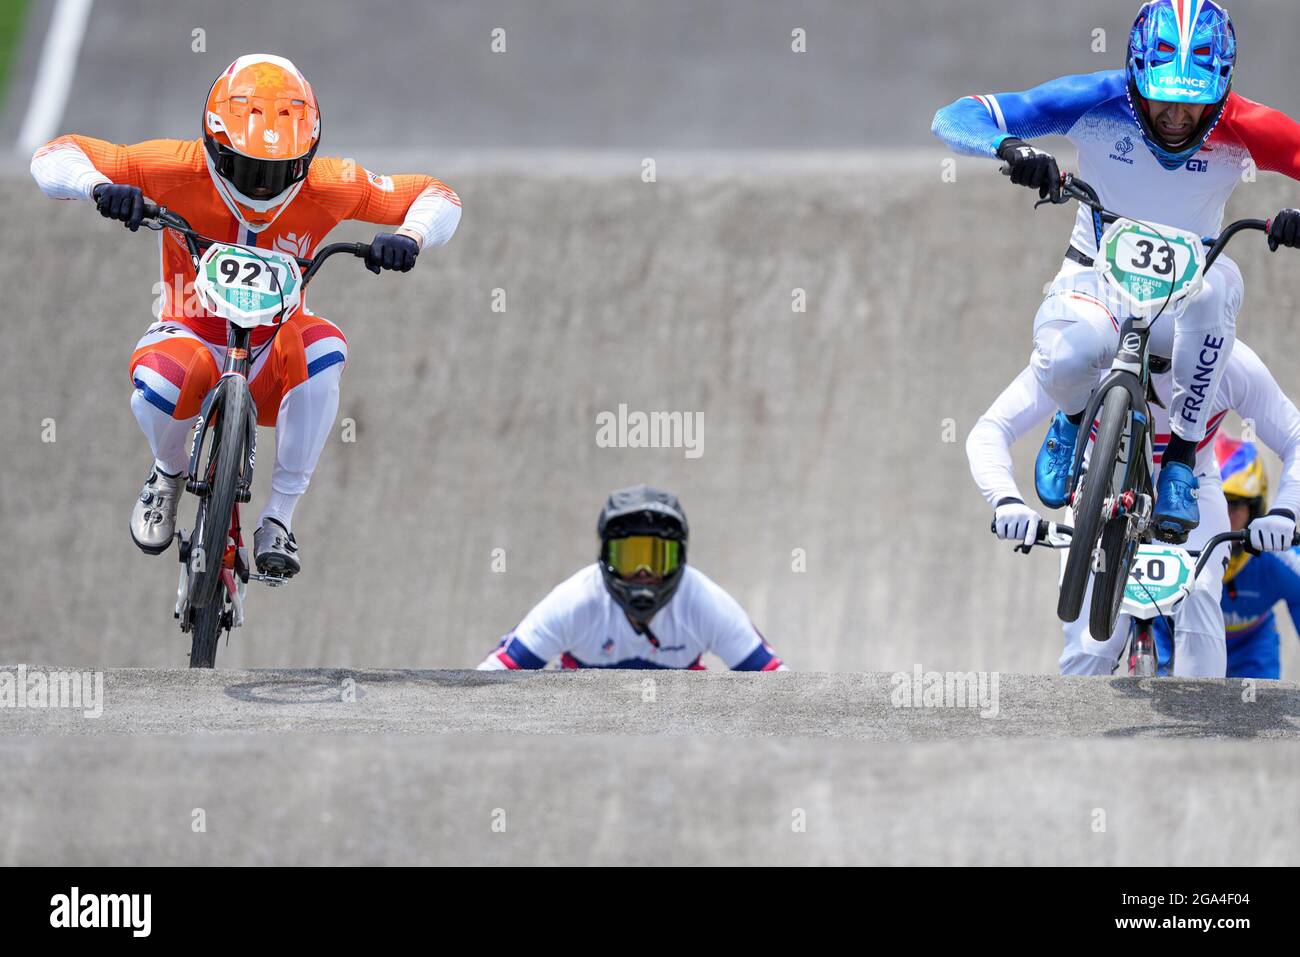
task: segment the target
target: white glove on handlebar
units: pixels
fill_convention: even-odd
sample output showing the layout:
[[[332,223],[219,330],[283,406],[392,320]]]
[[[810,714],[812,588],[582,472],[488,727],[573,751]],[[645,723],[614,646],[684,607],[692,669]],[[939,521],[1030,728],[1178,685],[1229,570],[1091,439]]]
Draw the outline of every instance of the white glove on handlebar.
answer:
[[[1255,519],[1248,527],[1250,547],[1257,552],[1272,552],[1288,550],[1291,546],[1296,529],[1296,521],[1282,510]]]
[[[1035,542],[1041,520],[1038,512],[1021,502],[1009,502],[1000,504],[995,510],[994,521],[994,530],[998,538],[1030,546]]]

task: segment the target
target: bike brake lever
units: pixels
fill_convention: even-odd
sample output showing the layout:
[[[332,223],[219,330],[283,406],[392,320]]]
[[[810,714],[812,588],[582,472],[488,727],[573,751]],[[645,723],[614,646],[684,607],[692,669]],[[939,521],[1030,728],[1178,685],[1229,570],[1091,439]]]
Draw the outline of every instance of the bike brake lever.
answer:
[[[1077,197],[1072,194],[1067,194],[1065,190],[1065,182],[1057,192],[1055,197],[1049,192],[1048,196],[1037,201],[1034,205],[1035,210],[1044,205],[1065,205]]]

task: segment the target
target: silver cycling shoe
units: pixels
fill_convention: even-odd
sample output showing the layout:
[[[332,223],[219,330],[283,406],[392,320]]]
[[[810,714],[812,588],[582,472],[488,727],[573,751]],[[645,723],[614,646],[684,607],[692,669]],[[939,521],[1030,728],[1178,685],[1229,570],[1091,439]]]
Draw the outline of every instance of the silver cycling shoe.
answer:
[[[130,523],[131,535],[136,545],[147,554],[160,554],[169,547],[174,536],[177,510],[182,488],[182,479],[181,475],[169,476],[154,467],[134,505]]]
[[[268,518],[256,530],[254,536],[254,558],[258,573],[286,578],[291,578],[301,570],[296,539],[275,519]]]

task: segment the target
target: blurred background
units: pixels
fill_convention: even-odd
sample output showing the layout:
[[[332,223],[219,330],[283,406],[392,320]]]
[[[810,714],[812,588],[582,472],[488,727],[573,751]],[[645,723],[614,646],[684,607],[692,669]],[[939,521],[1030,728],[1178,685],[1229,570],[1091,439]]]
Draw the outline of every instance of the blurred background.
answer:
[[[610,488],[645,480],[677,491],[692,522],[692,562],[734,594],[793,668],[805,670],[985,669],[1051,673],[1060,647],[1052,556],[1016,557],[988,535],[989,511],[969,478],[963,445],[968,429],[1028,359],[1033,312],[1064,251],[1073,212],[1033,209],[1029,193],[1011,189],[988,161],[961,159],[945,180],[946,150],[928,134],[934,110],[963,94],[1025,88],[1063,73],[1119,68],[1137,0],[1070,3],[681,0],[405,2],[61,2],[0,3],[0,53],[5,343],[0,364],[0,645],[5,660],[102,666],[184,666],[189,645],[171,620],[177,569],[174,554],[149,560],[132,546],[125,524],[150,458],[128,406],[127,358],[150,318],[156,242],[101,220],[89,205],[44,200],[26,170],[32,147],[63,131],[120,141],[194,136],[209,83],[241,52],[289,55],[313,82],[324,115],[322,154],[351,156],[376,172],[426,171],[452,184],[465,202],[461,230],[446,248],[427,252],[412,275],[373,277],[357,264],[332,263],[313,288],[313,308],[343,327],[351,347],[339,419],[355,422],[356,442],[332,441],[295,521],[306,571],[286,589],[252,591],[247,624],[218,655],[221,666],[471,667],[553,585],[595,557],[595,516]],[[1238,330],[1295,394],[1295,262],[1249,238],[1233,248],[1249,289]],[[1300,114],[1293,64],[1300,7],[1283,0],[1260,0],[1235,7],[1241,51],[1238,92]],[[620,407],[701,414],[704,450],[598,448],[596,416]],[[1297,201],[1300,186],[1267,174],[1239,190],[1228,216],[1266,216]],[[262,431],[257,509],[268,485],[274,435]],[[1025,490],[1041,429],[1017,450]],[[1284,675],[1297,677],[1296,638],[1286,624]],[[364,240],[373,230],[346,223],[337,236]]]

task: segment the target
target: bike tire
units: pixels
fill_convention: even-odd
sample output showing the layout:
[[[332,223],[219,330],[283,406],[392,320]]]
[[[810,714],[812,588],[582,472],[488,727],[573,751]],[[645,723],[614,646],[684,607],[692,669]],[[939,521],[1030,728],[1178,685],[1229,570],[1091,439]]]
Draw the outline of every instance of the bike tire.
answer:
[[[216,427],[211,431],[214,443],[208,451],[208,464],[203,473],[209,480],[208,492],[200,504],[194,535],[194,544],[203,548],[204,562],[202,571],[191,571],[190,586],[190,606],[197,610],[213,604],[221,605],[217,599],[229,530],[236,497],[238,481],[244,460],[249,396],[242,380],[232,379],[227,381],[218,410]]]
[[[219,598],[206,606],[192,611],[191,637],[192,641],[189,667],[193,669],[200,668],[210,669],[215,667],[215,658],[222,631],[222,625],[227,603]]]
[[[1094,640],[1103,641],[1109,639],[1115,627],[1136,548],[1136,541],[1127,541],[1128,519],[1123,517],[1107,521],[1101,535],[1101,547],[1106,559],[1106,566],[1095,577],[1089,620],[1089,630]]]
[[[1103,402],[1099,425],[1083,484],[1082,495],[1074,514],[1073,532],[1058,597],[1058,617],[1064,622],[1075,622],[1080,615],[1091,569],[1092,555],[1102,531],[1102,507],[1114,484],[1119,447],[1130,409],[1130,398],[1127,389],[1115,387],[1108,392]],[[1082,427],[1089,430],[1091,423],[1084,423]]]

